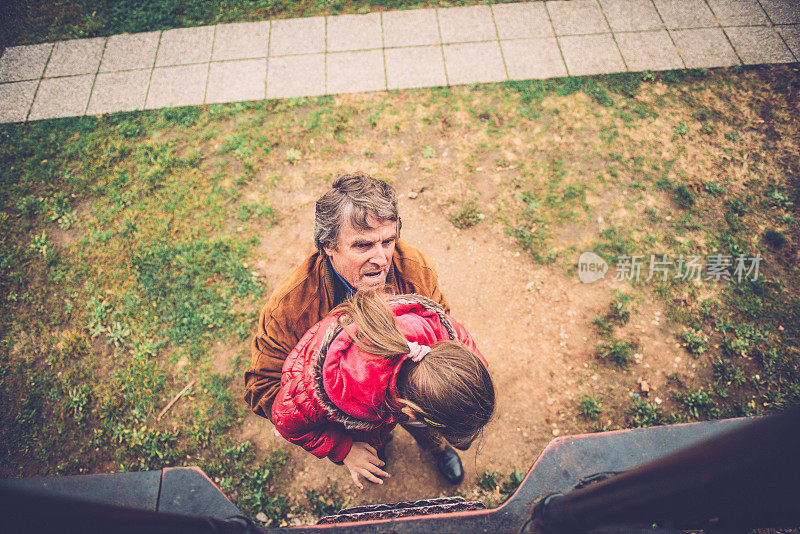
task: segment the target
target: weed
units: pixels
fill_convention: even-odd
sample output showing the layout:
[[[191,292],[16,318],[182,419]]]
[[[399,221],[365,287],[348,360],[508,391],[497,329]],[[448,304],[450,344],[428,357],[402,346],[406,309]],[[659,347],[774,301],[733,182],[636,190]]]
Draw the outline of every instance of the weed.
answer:
[[[681,207],[685,209],[691,208],[696,203],[696,197],[695,193],[684,184],[681,184],[675,188],[673,194],[673,198],[677,204]]]
[[[498,485],[498,477],[500,477],[500,474],[496,472],[485,471],[484,473],[477,478],[476,482],[479,488],[485,491],[490,492],[494,492]]]
[[[503,483],[500,488],[500,492],[502,496],[502,501],[506,500],[512,496],[524,479],[525,475],[517,469],[514,469],[514,471],[508,475],[507,479]]]
[[[630,294],[618,293],[609,305],[609,310],[604,316],[595,318],[592,322],[598,327],[598,331],[601,337],[607,338],[610,337],[616,327],[625,325],[630,319],[631,312],[629,306],[633,298]]]
[[[301,158],[302,154],[299,150],[294,148],[289,148],[291,149],[287,150],[286,157],[287,162],[291,165],[295,165]]]
[[[699,390],[680,393],[676,395],[676,399],[681,403],[688,414],[695,419],[699,420],[718,419],[720,414],[719,408],[714,404],[707,392]]]
[[[689,353],[696,357],[705,352],[708,348],[709,337],[701,330],[693,329],[690,330],[684,330],[681,336],[683,340],[683,345]]]
[[[457,228],[464,229],[474,226],[484,219],[484,215],[480,212],[476,201],[470,200],[462,206],[460,210],[447,219]]]
[[[584,395],[579,402],[579,409],[584,417],[585,417],[589,420],[596,420],[602,411],[602,406],[596,398],[592,396]]]
[[[68,392],[69,401],[68,403],[68,407],[72,414],[75,421],[81,423],[86,416],[88,411],[87,408],[88,407],[91,390],[90,386],[87,383],[79,387],[73,387]]]
[[[774,229],[769,229],[764,232],[763,237],[763,241],[768,245],[774,249],[778,250],[784,247],[787,243],[787,239],[785,235],[779,231]]]
[[[634,427],[638,428],[663,425],[668,423],[668,419],[660,409],[643,399],[639,398],[635,398],[632,402],[630,407],[627,411],[629,423]]]
[[[713,362],[713,369],[715,380],[726,383],[728,385],[738,387],[745,383],[744,373],[731,360],[723,358],[716,358]]]
[[[253,516],[262,513],[267,517],[264,523],[268,526],[279,525],[290,509],[287,497],[283,494],[276,492],[274,488],[275,480],[275,474],[286,464],[287,454],[276,450],[266,460],[261,462],[259,467],[255,467],[249,472],[239,473],[243,475],[241,482],[243,489],[243,494],[237,503],[242,508]]]
[[[627,368],[633,358],[633,351],[635,348],[635,344],[620,340],[611,340],[613,341],[600,343],[597,348],[596,357],[603,360],[609,360],[621,368]]]
[[[615,324],[606,317],[595,317],[592,322],[597,326],[599,333],[601,337],[605,337],[610,336],[613,332],[615,328]]]
[[[313,490],[306,492],[306,497],[311,507],[311,511],[315,516],[320,518],[327,516],[334,515],[347,506],[349,500],[344,500],[339,493],[335,485],[331,484],[324,490],[320,492]]]
[[[43,209],[43,203],[41,199],[31,194],[20,199],[17,203],[17,208],[21,213],[22,216],[29,219],[35,218]]]
[[[685,135],[688,131],[688,127],[686,123],[682,121],[680,122],[674,126],[673,130],[676,135],[681,136]]]

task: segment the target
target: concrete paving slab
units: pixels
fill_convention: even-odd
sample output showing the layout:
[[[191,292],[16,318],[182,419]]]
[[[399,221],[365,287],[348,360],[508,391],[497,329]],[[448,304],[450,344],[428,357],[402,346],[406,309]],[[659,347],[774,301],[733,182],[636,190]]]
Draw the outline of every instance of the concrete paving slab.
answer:
[[[297,55],[274,57],[269,58],[268,62],[267,83],[267,98],[285,98],[326,95],[325,66],[325,54],[311,54],[309,55]]]
[[[216,26],[212,56],[212,61],[220,61],[242,59],[266,58],[268,54],[268,46],[270,26],[269,21],[227,24],[221,24]]]
[[[167,30],[162,33],[155,64],[157,67],[181,65],[200,63],[207,63],[211,57],[214,33],[214,26],[202,26],[204,27],[184,28]]]
[[[776,28],[779,33],[782,37],[787,45],[793,53],[796,59],[800,61],[800,25],[789,25],[785,26],[780,26]]]
[[[438,18],[441,38],[443,43],[452,43],[497,40],[497,35],[493,21],[491,9],[487,6],[470,6],[468,7],[461,7],[437,9]]]
[[[667,31],[662,30],[658,31],[638,32],[625,32],[614,34],[621,53],[630,71],[662,70],[683,69],[684,65]]]
[[[702,29],[675,30],[670,33],[687,68],[709,68],[739,65],[740,61],[721,28],[706,28]]]
[[[406,46],[436,45],[440,43],[438,24],[435,9],[416,9],[414,10],[386,12],[382,14],[382,19],[384,46],[388,48]]]
[[[105,44],[107,38],[93,38],[89,39],[78,39],[56,42],[44,73],[45,77],[69,76],[85,74],[95,74],[98,69]]]
[[[509,79],[515,80],[528,79],[540,79],[567,76],[567,71],[555,37],[531,39],[505,40],[500,42],[508,73]]]
[[[774,24],[796,24],[800,23],[800,2],[797,0],[760,0],[761,4]]]
[[[659,30],[665,27],[652,1],[653,0],[599,0],[603,11],[613,32]]]
[[[149,89],[145,105],[146,109],[192,105],[201,105],[204,101],[206,85],[209,67],[208,63],[200,64],[165,67],[158,67],[153,70]]]
[[[0,122],[21,122],[25,120],[34,98],[34,95],[39,82],[35,80],[31,81],[24,81],[0,84]]]
[[[304,54],[325,52],[326,46],[325,32],[326,28],[326,22],[324,17],[312,17],[308,18],[279,20],[272,21],[271,26],[270,48],[269,52],[270,56],[277,56],[293,54]]]
[[[569,75],[573,76],[620,72],[626,71],[625,64],[614,40],[611,34],[568,36],[559,37],[558,39]]]
[[[498,41],[443,45],[446,73],[450,84],[482,83],[503,81],[507,80],[507,75]]]
[[[116,72],[100,73],[97,76],[86,113],[91,115],[124,111],[130,111],[143,109],[150,79],[151,69],[143,69],[139,70],[129,70]]]
[[[409,47],[386,49],[385,54],[387,85],[387,89],[398,89],[440,86],[448,84],[445,72],[443,54],[440,45],[428,46]]]
[[[544,4],[540,2],[529,3],[496,4],[491,6],[499,39],[520,39],[550,37],[554,35],[554,31]]]
[[[53,43],[48,43],[44,44],[19,46],[6,48],[0,59],[0,82],[7,82],[29,80],[35,80],[41,77],[50,54],[53,47]]]
[[[571,0],[569,1],[548,1],[546,4],[556,35],[577,35],[607,33],[611,30],[596,0]]]
[[[327,54],[326,59],[327,91],[331,94],[382,90],[386,90],[386,82],[383,55],[383,50],[369,50],[365,51],[358,51],[331,53]]]
[[[758,25],[769,24],[769,19],[757,0],[707,0],[709,5],[717,19],[724,26],[735,26]]]
[[[333,52],[373,49],[380,49],[383,45],[380,12],[361,15],[343,15],[327,17],[327,52]]]
[[[254,59],[220,62],[212,62],[209,70],[205,101],[207,103],[219,103],[252,100],[260,100],[265,98],[266,94],[267,60],[263,59]]]
[[[653,0],[658,11],[668,29],[684,29],[693,28],[712,27],[719,26],[713,14],[704,0]]]
[[[104,72],[153,68],[161,32],[147,32],[142,33],[113,35],[108,38],[100,66],[100,72]]]
[[[766,26],[725,27],[726,33],[734,49],[744,64],[783,63],[795,62],[794,56],[781,37],[774,28]]]
[[[43,79],[39,85],[28,119],[35,120],[83,115],[86,110],[95,76],[94,74]]]

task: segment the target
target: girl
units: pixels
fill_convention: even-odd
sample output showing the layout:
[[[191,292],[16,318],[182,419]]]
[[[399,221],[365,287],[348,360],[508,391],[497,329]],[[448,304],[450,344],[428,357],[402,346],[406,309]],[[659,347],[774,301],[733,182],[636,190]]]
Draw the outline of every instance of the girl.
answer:
[[[495,403],[494,388],[484,360],[467,331],[444,313],[440,306],[425,297],[410,295],[391,298],[387,304],[375,294],[358,292],[330,315],[309,329],[289,355],[282,369],[281,388],[272,407],[273,422],[282,436],[320,458],[329,457],[332,461],[346,465],[356,486],[363,489],[359,475],[375,483],[383,484],[381,477],[390,476],[380,468],[386,464],[377,456],[390,438],[391,431],[399,423],[412,433],[422,448],[433,452],[440,472],[453,484],[464,479],[459,457],[444,440],[465,451],[492,416]]]

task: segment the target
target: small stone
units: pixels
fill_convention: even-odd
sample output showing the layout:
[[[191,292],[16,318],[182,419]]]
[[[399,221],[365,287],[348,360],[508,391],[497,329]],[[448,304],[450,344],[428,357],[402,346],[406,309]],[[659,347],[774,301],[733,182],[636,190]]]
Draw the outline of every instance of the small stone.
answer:
[[[663,402],[661,398],[657,397],[654,400],[656,404],[660,405]]]
[[[477,167],[476,170],[478,172],[482,172],[483,170],[483,168],[481,167]]]
[[[645,396],[650,393],[650,387],[648,383],[646,381],[642,380],[640,384],[640,389],[641,393]]]
[[[410,192],[412,193],[408,193],[408,198],[413,199],[414,199],[418,197],[418,193],[416,192]]]
[[[264,512],[260,512],[256,515],[256,519],[261,522],[265,524],[268,519],[268,518]]]
[[[525,287],[525,289],[529,292],[533,291],[535,287],[535,283],[534,281],[530,281]]]

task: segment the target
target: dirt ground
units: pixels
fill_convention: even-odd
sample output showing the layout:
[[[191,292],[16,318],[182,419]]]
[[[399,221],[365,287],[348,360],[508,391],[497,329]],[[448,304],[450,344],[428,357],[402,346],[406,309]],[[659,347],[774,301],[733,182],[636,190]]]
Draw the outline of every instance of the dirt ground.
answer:
[[[652,399],[665,384],[667,371],[688,366],[663,319],[664,311],[652,302],[643,301],[622,333],[635,332],[642,356],[631,370],[623,371],[598,363],[594,355],[598,336],[591,319],[605,313],[617,287],[612,279],[586,285],[554,268],[537,265],[503,231],[502,226],[482,223],[465,230],[456,229],[446,218],[436,192],[447,183],[422,183],[420,179],[399,177],[395,182],[403,221],[402,239],[420,248],[436,266],[441,286],[452,307],[452,316],[466,325],[489,362],[498,395],[495,420],[485,428],[484,439],[461,456],[467,475],[458,489],[440,479],[429,456],[421,452],[409,434],[398,427],[388,448],[388,472],[393,476],[381,486],[366,484],[363,492],[353,485],[345,468],[317,458],[284,441],[269,422],[250,413],[242,427],[240,439],[250,439],[261,452],[277,447],[291,454],[283,479],[289,496],[299,500],[311,489],[323,490],[333,482],[352,505],[410,500],[453,494],[457,490],[473,489],[476,477],[488,470],[507,474],[516,469],[526,473],[545,446],[557,436],[586,432],[588,425],[578,411],[579,396],[588,393],[626,398],[638,390],[638,381],[644,379],[652,386]],[[266,232],[255,267],[267,278],[269,291],[311,251],[314,201],[324,190],[322,182],[311,191],[289,176],[272,193],[283,221]],[[424,186],[425,190],[412,199],[408,195]]]

